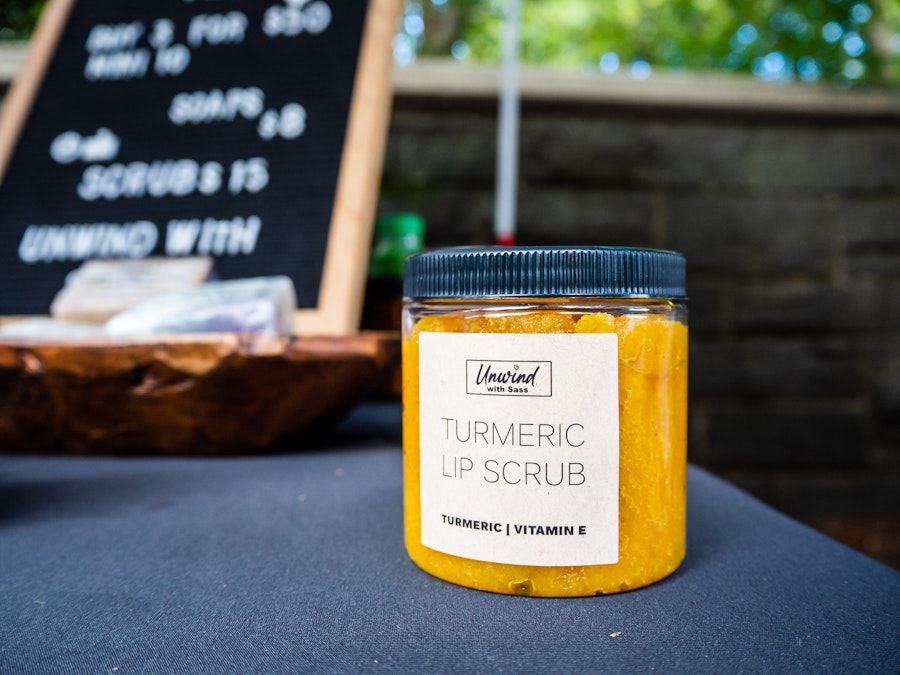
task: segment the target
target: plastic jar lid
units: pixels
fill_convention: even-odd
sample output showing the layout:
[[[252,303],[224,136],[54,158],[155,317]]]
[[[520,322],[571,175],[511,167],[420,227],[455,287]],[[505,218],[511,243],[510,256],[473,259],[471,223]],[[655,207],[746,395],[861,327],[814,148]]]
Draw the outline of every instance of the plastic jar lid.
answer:
[[[527,298],[600,297],[605,298],[685,298],[685,258],[677,252],[636,248],[605,247],[463,247],[433,250],[407,258],[404,276],[404,296],[413,299],[466,299],[508,297]]]

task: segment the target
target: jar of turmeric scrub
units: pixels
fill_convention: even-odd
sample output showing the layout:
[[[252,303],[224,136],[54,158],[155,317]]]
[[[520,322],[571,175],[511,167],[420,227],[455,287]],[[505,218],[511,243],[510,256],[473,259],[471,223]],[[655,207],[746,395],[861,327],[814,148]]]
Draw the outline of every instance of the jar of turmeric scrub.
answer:
[[[403,418],[405,537],[408,554],[422,569],[442,579],[468,587],[500,593],[556,597],[602,595],[641,587],[666,577],[678,567],[685,554],[687,361],[687,322],[684,257],[674,252],[629,248],[591,247],[573,248],[525,247],[517,248],[461,248],[430,251],[409,258],[405,270],[403,328]]]

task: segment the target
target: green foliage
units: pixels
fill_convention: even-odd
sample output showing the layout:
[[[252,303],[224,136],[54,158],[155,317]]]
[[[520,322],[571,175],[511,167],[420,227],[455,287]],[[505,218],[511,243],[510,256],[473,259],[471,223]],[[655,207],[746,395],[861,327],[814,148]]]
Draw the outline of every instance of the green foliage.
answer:
[[[0,40],[27,40],[32,33],[45,4],[44,0],[37,1],[15,0],[0,0]]]
[[[633,70],[639,78],[653,69],[719,70],[752,73],[762,80],[828,81],[847,86],[859,83],[900,84],[900,0],[521,0],[521,57],[524,62],[573,67],[596,67],[602,63],[604,71],[625,70],[637,62],[643,70]],[[507,5],[505,0],[407,0],[407,15],[424,18],[424,34],[406,31],[405,36],[420,54],[451,54],[482,62],[498,62],[501,48],[501,17]]]
[[[900,85],[900,0],[521,0],[521,57],[524,62],[570,67],[603,67],[603,71],[630,70],[640,78],[653,69],[719,70],[752,73],[761,79],[823,81],[849,86],[861,83]],[[421,55],[452,55],[481,62],[496,62],[500,59],[502,19],[508,0],[406,0],[407,28],[400,31],[397,54],[400,63]],[[0,0],[0,40],[22,40],[31,34],[45,1]]]

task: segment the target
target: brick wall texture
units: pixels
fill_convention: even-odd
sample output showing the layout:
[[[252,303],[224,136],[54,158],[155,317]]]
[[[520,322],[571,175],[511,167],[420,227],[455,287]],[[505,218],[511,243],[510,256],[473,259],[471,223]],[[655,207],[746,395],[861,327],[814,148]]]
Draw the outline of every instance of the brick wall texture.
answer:
[[[900,122],[892,118],[686,110],[525,101],[522,110],[517,243],[645,246],[678,250],[687,256],[690,303],[690,460],[730,479],[784,511],[801,518],[900,514]],[[492,243],[496,126],[496,107],[491,101],[433,100],[419,96],[396,98],[389,137],[379,211],[416,210],[427,218],[429,247]]]

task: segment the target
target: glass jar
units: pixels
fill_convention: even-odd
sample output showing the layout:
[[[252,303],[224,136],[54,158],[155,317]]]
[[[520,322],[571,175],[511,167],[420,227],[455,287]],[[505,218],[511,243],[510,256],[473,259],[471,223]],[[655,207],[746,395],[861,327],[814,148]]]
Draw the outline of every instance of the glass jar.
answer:
[[[403,319],[403,424],[405,543],[411,559],[428,573],[460,585],[499,593],[557,597],[599,595],[638,588],[668,576],[679,566],[685,551],[687,376],[687,319],[684,257],[677,253],[644,249],[599,247],[567,248],[448,248],[412,256],[406,264]]]

